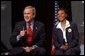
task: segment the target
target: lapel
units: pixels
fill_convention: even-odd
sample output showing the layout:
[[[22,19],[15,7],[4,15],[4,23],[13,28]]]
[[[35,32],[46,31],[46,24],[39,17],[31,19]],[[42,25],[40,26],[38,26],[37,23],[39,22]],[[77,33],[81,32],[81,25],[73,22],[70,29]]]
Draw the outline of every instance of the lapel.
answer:
[[[64,43],[63,35],[62,30],[58,28],[56,32],[57,32],[58,40],[59,42],[63,43]],[[59,41],[59,40],[60,40],[61,41]]]
[[[25,31],[26,29],[26,22],[24,21],[22,21],[19,26],[19,33],[22,29],[23,31],[23,26]]]
[[[70,41],[72,37],[72,27],[71,26],[67,28],[66,29],[66,33],[67,41]]]
[[[60,39],[58,40],[59,42],[64,43],[63,32],[62,33],[61,24],[59,22],[58,25],[56,26],[57,31],[56,31],[58,36],[58,39]],[[59,40],[60,40],[60,41]]]
[[[24,29],[25,31],[27,29],[26,24],[26,22],[23,23]]]
[[[33,31],[33,41],[35,39],[37,31],[37,27],[38,29],[36,22],[34,20]]]

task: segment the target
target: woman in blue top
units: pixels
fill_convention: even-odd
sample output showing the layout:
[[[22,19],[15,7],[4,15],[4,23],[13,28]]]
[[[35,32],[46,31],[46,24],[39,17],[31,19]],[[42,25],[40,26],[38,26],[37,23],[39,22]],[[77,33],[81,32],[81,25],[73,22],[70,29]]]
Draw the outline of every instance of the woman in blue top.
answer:
[[[57,26],[54,27],[54,32],[53,30],[54,34],[54,44],[56,48],[55,56],[56,55],[75,55],[80,53],[80,50],[78,42],[79,40],[79,35],[77,27],[75,23],[68,21],[68,15],[67,10],[63,8],[59,8],[57,12],[57,19],[59,20],[59,24],[58,22]]]

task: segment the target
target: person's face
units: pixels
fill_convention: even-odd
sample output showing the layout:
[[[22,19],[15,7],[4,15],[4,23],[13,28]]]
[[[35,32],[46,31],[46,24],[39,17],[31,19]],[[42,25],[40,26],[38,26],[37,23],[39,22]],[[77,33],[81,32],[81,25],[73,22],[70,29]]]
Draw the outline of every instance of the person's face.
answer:
[[[59,21],[62,21],[66,19],[67,15],[64,10],[59,10],[57,14],[57,17]]]
[[[33,10],[29,8],[30,9],[25,9],[23,15],[24,13],[24,18],[26,22],[30,22],[33,18],[34,14],[33,16]]]

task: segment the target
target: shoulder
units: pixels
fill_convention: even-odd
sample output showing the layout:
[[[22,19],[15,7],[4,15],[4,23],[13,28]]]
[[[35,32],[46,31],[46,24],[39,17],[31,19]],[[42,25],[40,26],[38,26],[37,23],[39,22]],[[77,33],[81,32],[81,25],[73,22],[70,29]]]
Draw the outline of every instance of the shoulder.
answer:
[[[71,21],[70,24],[72,27],[77,26],[75,22]]]
[[[43,23],[39,21],[34,21],[35,24],[39,26],[44,26],[44,23]]]
[[[70,22],[71,28],[75,30],[78,30],[78,28],[75,22]]]

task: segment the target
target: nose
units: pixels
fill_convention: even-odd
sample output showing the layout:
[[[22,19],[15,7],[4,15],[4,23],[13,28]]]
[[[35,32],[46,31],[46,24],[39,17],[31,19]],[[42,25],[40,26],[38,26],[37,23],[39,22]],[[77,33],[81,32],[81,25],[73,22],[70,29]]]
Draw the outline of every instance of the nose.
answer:
[[[28,16],[26,13],[24,16]]]
[[[58,17],[61,17],[61,15],[58,15]]]

